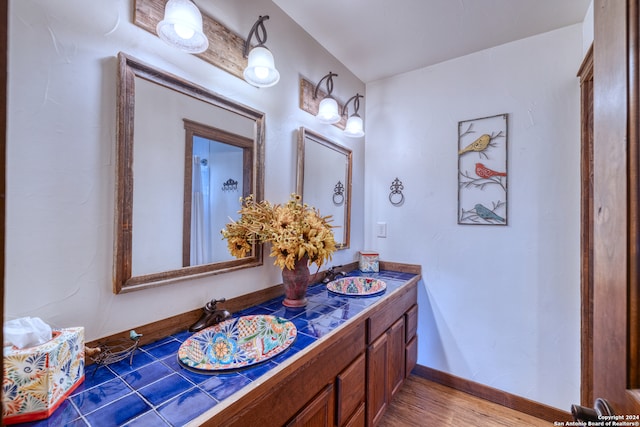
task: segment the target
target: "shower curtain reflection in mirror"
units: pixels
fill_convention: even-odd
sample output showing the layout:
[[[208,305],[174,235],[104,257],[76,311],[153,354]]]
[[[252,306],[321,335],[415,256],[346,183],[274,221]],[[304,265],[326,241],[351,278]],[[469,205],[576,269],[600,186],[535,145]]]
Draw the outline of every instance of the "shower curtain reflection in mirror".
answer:
[[[227,250],[226,242],[219,237],[219,232],[230,218],[235,219],[237,212],[240,208],[240,197],[243,193],[242,184],[237,189],[229,189],[224,186],[225,181],[233,178],[237,179],[243,168],[243,148],[211,140],[198,136],[193,136],[192,193],[191,214],[190,265],[198,265],[234,259]]]
[[[210,210],[204,201],[208,197],[209,189],[209,172],[206,158],[202,159],[197,155],[193,155],[193,173],[192,184],[193,188],[192,203],[191,230],[191,265],[197,265],[211,262],[211,251],[209,242],[206,236],[210,235],[210,227],[209,216]],[[203,183],[207,183],[206,187]]]

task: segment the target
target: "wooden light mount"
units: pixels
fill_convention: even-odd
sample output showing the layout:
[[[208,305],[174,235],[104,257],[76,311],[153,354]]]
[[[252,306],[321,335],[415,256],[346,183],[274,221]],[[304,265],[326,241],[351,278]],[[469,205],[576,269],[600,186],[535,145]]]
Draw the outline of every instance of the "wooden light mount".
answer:
[[[209,46],[206,51],[195,55],[201,59],[243,80],[243,72],[247,65],[247,59],[243,54],[245,39],[201,11],[203,23],[203,31],[209,42]],[[155,35],[157,24],[163,19],[166,0],[135,0],[134,11],[134,24]]]
[[[319,89],[315,98],[314,97],[314,93],[317,85],[313,83],[301,76],[300,79],[299,103],[299,108],[313,115],[317,115],[320,102],[327,96],[327,93]],[[345,129],[348,114],[347,115],[342,115],[340,121],[333,125],[343,130]],[[336,100],[338,103],[338,111],[342,112],[344,108],[343,104]]]

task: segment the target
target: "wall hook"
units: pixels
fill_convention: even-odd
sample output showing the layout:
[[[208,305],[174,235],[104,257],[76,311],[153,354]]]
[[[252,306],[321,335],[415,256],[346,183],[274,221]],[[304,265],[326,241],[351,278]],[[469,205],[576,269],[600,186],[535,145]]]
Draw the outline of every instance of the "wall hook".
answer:
[[[223,183],[222,190],[225,191],[237,190],[238,182],[239,181],[236,181],[231,178],[230,178],[225,182]]]

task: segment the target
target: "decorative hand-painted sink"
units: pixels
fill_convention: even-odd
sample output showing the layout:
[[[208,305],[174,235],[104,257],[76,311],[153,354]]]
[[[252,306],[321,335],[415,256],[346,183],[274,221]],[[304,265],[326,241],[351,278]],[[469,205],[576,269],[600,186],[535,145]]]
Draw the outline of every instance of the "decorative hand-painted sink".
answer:
[[[201,371],[220,371],[247,367],[270,359],[286,350],[294,341],[297,335],[297,329],[292,322],[282,318],[270,315],[249,315],[227,320],[198,332],[189,337],[180,347],[178,351],[178,360],[186,367]]]
[[[331,292],[348,296],[372,296],[382,294],[386,289],[386,283],[381,280],[373,278],[356,276],[357,277],[345,277],[331,282],[327,284],[327,289]]]

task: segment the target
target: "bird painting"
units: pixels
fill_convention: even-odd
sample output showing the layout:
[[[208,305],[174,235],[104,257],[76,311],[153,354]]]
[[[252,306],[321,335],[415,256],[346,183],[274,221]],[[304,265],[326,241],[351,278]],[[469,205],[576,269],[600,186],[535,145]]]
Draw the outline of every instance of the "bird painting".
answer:
[[[491,210],[483,205],[479,203],[474,206],[474,208],[477,215],[481,218],[487,221],[492,221],[505,222],[505,219],[501,217]]]
[[[461,150],[459,150],[459,155],[472,151],[477,152],[482,152],[488,147],[491,140],[491,136],[487,134],[480,135],[481,136]]]
[[[507,129],[508,113],[458,122],[458,224],[474,224],[484,226],[504,226],[508,225],[507,196],[507,182],[512,177],[507,168]]]
[[[496,176],[501,176],[505,177],[508,175],[504,172],[498,172],[489,168],[488,168],[481,163],[476,163],[475,166],[475,171],[477,175],[481,178],[490,178]]]

